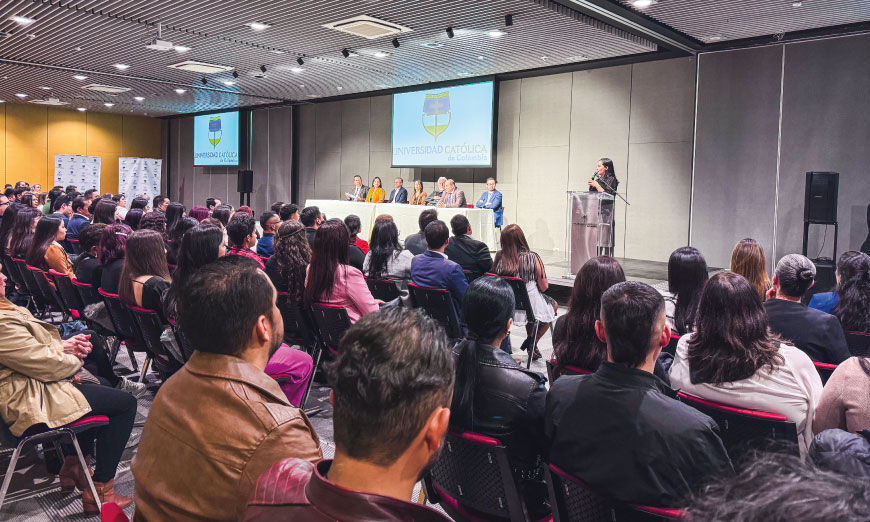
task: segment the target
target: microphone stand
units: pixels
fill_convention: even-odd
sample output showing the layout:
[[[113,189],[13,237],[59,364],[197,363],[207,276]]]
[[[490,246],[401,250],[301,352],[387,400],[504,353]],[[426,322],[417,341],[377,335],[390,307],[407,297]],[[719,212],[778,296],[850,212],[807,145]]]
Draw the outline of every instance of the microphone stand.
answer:
[[[600,181],[599,182],[604,184],[606,188],[613,191],[616,196],[623,200],[626,204],[630,206],[630,203],[621,195],[607,183],[603,180],[605,179],[599,177],[596,181]]]

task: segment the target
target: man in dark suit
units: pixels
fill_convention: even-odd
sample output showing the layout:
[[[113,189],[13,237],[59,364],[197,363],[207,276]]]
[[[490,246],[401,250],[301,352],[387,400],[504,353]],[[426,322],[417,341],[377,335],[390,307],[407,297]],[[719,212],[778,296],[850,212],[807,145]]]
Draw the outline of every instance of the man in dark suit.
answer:
[[[313,243],[316,232],[322,222],[322,215],[318,206],[310,206],[303,209],[300,215],[300,221],[306,229],[306,234],[309,244],[313,246]]]
[[[489,249],[485,243],[475,240],[470,237],[472,230],[466,217],[458,214],[451,219],[450,223],[454,236],[444,251],[448,259],[457,263],[465,270],[470,271],[472,278],[479,277],[490,270],[492,263],[492,258],[489,253]]]
[[[814,282],[816,269],[812,262],[804,256],[796,254],[790,254],[783,257],[777,265],[772,283],[772,288],[768,291],[767,300],[764,305],[768,315],[770,329],[807,354],[813,361],[832,364],[839,364],[850,356],[844,333],[837,317],[815,309],[811,309],[801,303],[801,298]]]
[[[345,191],[345,196],[346,200],[351,201],[355,201],[360,202],[365,201],[366,196],[368,191],[368,187],[363,184],[362,181],[361,176],[355,174],[354,179],[354,187],[353,191],[349,193]]]
[[[428,209],[421,212],[418,217],[419,232],[406,237],[404,241],[404,247],[415,255],[419,255],[423,253],[427,250],[428,246],[426,242],[424,231],[428,224],[437,220],[437,211],[433,209]]]
[[[415,284],[423,287],[441,289],[446,289],[450,292],[457,313],[461,316],[461,302],[468,285],[466,278],[460,266],[456,263],[447,259],[444,251],[449,241],[449,235],[447,227],[443,221],[436,220],[428,224],[424,230],[428,248],[424,253],[414,257],[411,264],[411,281]]]
[[[403,186],[403,178],[396,178],[394,182],[395,188],[391,192],[387,201],[387,203],[408,203],[408,197],[407,190]]]

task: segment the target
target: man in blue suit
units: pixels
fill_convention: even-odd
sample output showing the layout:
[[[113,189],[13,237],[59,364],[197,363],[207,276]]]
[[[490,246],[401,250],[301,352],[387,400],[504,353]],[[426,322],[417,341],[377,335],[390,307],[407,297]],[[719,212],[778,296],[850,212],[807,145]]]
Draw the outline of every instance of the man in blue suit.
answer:
[[[501,227],[503,222],[502,193],[496,190],[496,181],[493,177],[488,178],[486,183],[488,191],[482,194],[480,198],[475,205],[476,208],[494,209],[494,213],[495,227]]]
[[[395,184],[395,188],[391,192],[387,201],[387,203],[408,203],[408,197],[407,190],[403,186],[403,178],[396,178],[394,182]]]
[[[460,265],[448,259],[444,251],[449,241],[449,231],[444,221],[436,220],[427,225],[424,232],[428,249],[424,253],[413,257],[411,265],[411,282],[422,287],[442,289],[447,289],[451,294],[457,314],[461,316],[461,303],[468,285],[466,278]]]

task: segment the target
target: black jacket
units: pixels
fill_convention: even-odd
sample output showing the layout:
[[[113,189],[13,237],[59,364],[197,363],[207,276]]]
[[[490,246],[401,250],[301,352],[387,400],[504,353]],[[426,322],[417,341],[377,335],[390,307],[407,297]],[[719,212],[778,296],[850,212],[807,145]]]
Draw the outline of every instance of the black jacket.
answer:
[[[864,430],[857,433],[851,433],[838,429],[828,429],[816,435],[809,449],[809,456],[816,465],[823,469],[834,471],[855,477],[870,479],[870,430]]]
[[[467,270],[471,272],[473,277],[478,277],[489,271],[492,265],[492,258],[489,252],[487,245],[466,235],[461,235],[451,238],[445,252],[449,259],[455,262],[461,266],[463,270]]]
[[[422,231],[406,236],[404,243],[404,248],[410,251],[415,255],[419,255],[425,252],[428,248],[428,246]]]
[[[848,347],[843,330],[837,317],[833,315],[814,309],[809,308],[801,303],[777,299],[771,299],[763,303],[769,317],[770,329],[803,351],[814,361],[832,364],[839,364],[851,356]]]
[[[350,243],[348,253],[349,265],[350,265],[362,271],[364,263],[365,255],[359,247]]]
[[[604,361],[595,374],[584,376],[562,376],[552,385],[547,397],[545,432],[550,445],[548,461],[620,501],[663,507],[675,507],[688,495],[698,491],[706,480],[717,476],[733,474],[733,467],[718,433],[718,426],[712,419],[687,405],[675,400],[676,392],[650,373]]]
[[[308,227],[306,227],[305,232],[310,246],[313,246],[313,242],[316,234],[317,229]]]

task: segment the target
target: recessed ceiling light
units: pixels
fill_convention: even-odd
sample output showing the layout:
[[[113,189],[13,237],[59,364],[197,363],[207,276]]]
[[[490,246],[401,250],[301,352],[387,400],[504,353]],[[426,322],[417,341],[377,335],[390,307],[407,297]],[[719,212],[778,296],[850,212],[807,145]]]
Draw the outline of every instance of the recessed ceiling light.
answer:
[[[306,96],[309,98],[317,98],[321,96],[317,94],[316,94],[307,94]]]
[[[115,103],[107,102],[103,104],[105,105],[103,106],[108,107],[113,107]]]
[[[298,73],[297,74],[302,72],[305,70],[301,67],[293,67],[289,70],[294,73]]]
[[[29,95],[22,93],[18,93],[14,95],[22,99],[25,98]]]
[[[79,107],[78,106],[77,111],[81,112],[85,112],[87,109],[83,107]]]
[[[337,86],[336,89],[340,91],[344,88],[341,86]]]
[[[186,91],[185,89],[177,88],[179,89],[175,89],[175,92],[180,95],[186,93]]]
[[[499,38],[507,34],[503,31],[499,30],[492,30],[488,32],[489,36],[493,38]]]
[[[390,53],[383,51],[378,51],[374,53],[374,56],[378,58],[384,58],[389,56],[391,54]]]
[[[280,54],[278,55],[285,54],[285,51],[277,49],[273,49],[269,51],[274,54]]]
[[[299,88],[303,88],[306,86],[303,84],[299,84],[298,86]]]
[[[136,96],[135,98],[134,96],[134,100],[140,102],[144,101],[145,98],[140,96]]]
[[[485,59],[484,56],[480,55],[476,58],[478,58],[478,60],[483,60]]]
[[[271,27],[273,27],[269,24],[258,22],[251,22],[244,25],[248,26],[251,29],[255,31],[262,31]]]
[[[792,5],[794,7],[802,7],[802,5],[803,5],[801,1],[795,1],[797,2],[793,2]]]
[[[0,103],[5,103],[5,100],[0,99]]]
[[[421,44],[423,47],[432,48],[432,49],[437,48],[443,47],[443,44],[436,42],[429,42]]]
[[[646,8],[656,3],[656,0],[633,0],[632,3],[633,6],[639,8]]]
[[[23,16],[13,16],[9,19],[19,24],[20,25],[26,26],[31,24],[35,22],[36,20],[35,19]]]
[[[464,72],[460,72],[456,74],[458,75],[457,76],[465,77],[472,76],[472,73]]]
[[[113,65],[116,68],[123,71],[127,69],[131,66],[124,64],[117,63]]]
[[[710,37],[706,39],[711,42],[715,41],[719,41],[723,39],[723,37],[719,35],[710,36]]]
[[[228,80],[226,80],[222,82],[225,86],[232,86],[236,84],[236,82]]]
[[[80,81],[87,79],[87,76],[83,75],[74,75],[73,78]]]
[[[183,53],[190,51],[192,49],[189,47],[180,45],[176,45],[173,47],[176,52]]]
[[[550,60],[549,59],[548,56],[541,56],[541,60],[546,61]]]
[[[79,46],[78,46],[74,48],[73,49],[74,52],[79,52],[83,50],[83,48]]]
[[[53,88],[46,86],[42,86],[38,88],[41,88],[39,89],[46,90],[50,90]]]

